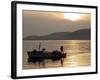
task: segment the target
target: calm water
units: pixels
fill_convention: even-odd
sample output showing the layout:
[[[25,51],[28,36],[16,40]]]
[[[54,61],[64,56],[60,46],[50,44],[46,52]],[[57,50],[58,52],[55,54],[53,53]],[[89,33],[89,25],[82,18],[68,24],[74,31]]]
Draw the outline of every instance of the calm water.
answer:
[[[46,48],[46,52],[47,51],[59,50],[60,51],[59,49],[61,45],[62,47],[62,44],[64,48],[64,52],[67,53],[67,58],[64,59],[63,66],[61,66],[61,65],[60,61],[54,61],[54,62],[51,60],[45,60],[45,68],[49,68],[54,67],[52,68],[57,67],[73,67],[84,66],[89,66],[91,65],[90,58],[91,54],[90,53],[91,49],[90,51],[90,40],[40,40],[36,41],[24,41],[23,44],[23,69],[33,69],[40,68],[44,68],[43,65],[43,64],[38,65],[38,63],[34,64],[35,63],[29,64],[27,62],[27,57],[28,59],[27,52],[28,51],[32,51],[33,49],[37,49],[38,51],[39,44],[41,41],[41,49],[44,48]]]

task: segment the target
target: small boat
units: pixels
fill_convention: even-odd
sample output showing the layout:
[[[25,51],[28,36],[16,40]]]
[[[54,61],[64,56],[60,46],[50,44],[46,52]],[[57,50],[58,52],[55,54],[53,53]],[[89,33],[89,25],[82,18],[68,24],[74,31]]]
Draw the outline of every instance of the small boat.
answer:
[[[57,60],[61,60],[62,58],[66,58],[66,53],[63,53],[59,51],[51,51],[53,52],[45,51],[46,52],[40,51],[30,51],[26,52],[28,53],[28,63],[33,62],[41,62],[46,59],[50,59],[54,61]]]
[[[61,60],[64,58],[66,58],[66,53],[64,53],[63,48],[63,46],[60,47],[60,51],[56,50],[52,51],[53,52],[47,51],[46,52],[44,47],[41,52],[41,49],[40,51],[41,45],[41,43],[39,43],[39,49],[38,47],[39,50],[38,51],[34,49],[33,51],[27,51],[28,57],[28,63],[32,62],[33,63],[39,62],[39,63],[44,61],[46,59],[50,59],[54,61],[59,60],[63,61]]]

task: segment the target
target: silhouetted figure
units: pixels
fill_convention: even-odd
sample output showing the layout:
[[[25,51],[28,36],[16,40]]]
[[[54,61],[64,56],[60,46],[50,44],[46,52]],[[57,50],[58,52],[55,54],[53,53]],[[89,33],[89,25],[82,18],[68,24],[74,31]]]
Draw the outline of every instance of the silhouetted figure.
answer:
[[[60,50],[63,54],[64,51],[63,46],[60,46]]]
[[[60,50],[62,54],[64,53],[64,49],[63,46],[60,46]],[[63,64],[64,60],[65,59],[61,58],[61,65],[63,68]]]
[[[44,48],[43,47],[42,52],[45,52],[46,49]]]
[[[36,50],[35,48],[33,51],[34,53],[38,51]]]

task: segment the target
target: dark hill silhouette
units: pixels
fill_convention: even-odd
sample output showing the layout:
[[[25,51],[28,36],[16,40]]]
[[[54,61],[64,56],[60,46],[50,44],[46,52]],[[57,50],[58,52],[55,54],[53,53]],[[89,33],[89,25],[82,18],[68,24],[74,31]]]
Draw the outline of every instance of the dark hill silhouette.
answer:
[[[57,32],[44,36],[38,36],[34,35],[30,36],[24,38],[24,40],[90,40],[90,29],[82,29],[72,32]]]

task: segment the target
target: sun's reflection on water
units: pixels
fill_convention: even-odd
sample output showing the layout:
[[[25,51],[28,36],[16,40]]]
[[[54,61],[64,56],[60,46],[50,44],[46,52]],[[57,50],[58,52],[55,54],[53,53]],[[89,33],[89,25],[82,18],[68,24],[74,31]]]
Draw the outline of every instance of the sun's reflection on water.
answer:
[[[76,67],[83,66],[81,67],[86,66],[91,66],[91,55],[90,50],[91,52],[90,47],[90,41],[88,40],[63,40],[59,41],[60,40],[56,41],[44,41],[42,42],[41,40],[42,44],[43,47],[46,47],[47,51],[51,50],[49,51],[51,51],[55,49],[59,50],[59,46],[63,45],[64,49],[64,52],[67,53],[67,57],[65,58],[63,63],[63,67]],[[27,49],[31,50],[32,47],[32,49],[37,48],[38,41],[37,43],[36,41],[36,46],[34,43],[34,47],[32,43],[32,42],[25,42],[25,44],[26,44],[24,49],[25,51],[26,52],[22,55],[24,55],[23,62],[24,65],[23,66],[24,69],[32,69],[36,68],[34,69],[40,68],[37,63],[36,65],[33,64],[27,64],[27,56],[28,58],[26,50]],[[60,61],[53,62],[50,60],[46,60],[45,63],[45,68],[57,67],[61,67]],[[27,46],[28,43],[29,46]],[[39,65],[41,66],[43,65]],[[40,67],[42,68],[44,67]],[[29,44],[30,43],[30,46]]]

